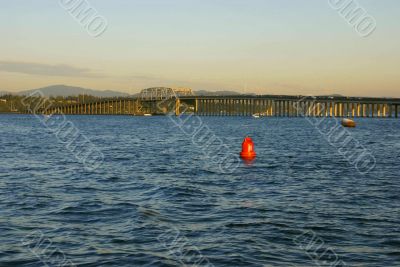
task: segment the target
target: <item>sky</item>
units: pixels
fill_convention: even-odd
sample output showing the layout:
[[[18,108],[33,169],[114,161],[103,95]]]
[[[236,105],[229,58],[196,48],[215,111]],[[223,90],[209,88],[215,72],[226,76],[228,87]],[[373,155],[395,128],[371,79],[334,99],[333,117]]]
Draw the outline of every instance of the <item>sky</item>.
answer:
[[[189,87],[195,90],[233,90],[243,93],[305,95],[339,94],[353,96],[400,97],[400,44],[399,23],[400,1],[394,0],[164,0],[0,0],[0,91],[16,91],[60,84],[103,90],[115,90],[133,93],[152,86]],[[331,4],[340,1],[350,1],[365,11],[365,16],[376,20],[376,29],[369,35],[363,37]],[[98,18],[88,30],[88,22],[94,15],[81,23],[68,6],[82,1],[84,6],[90,7]],[[93,30],[97,24],[100,30]]]

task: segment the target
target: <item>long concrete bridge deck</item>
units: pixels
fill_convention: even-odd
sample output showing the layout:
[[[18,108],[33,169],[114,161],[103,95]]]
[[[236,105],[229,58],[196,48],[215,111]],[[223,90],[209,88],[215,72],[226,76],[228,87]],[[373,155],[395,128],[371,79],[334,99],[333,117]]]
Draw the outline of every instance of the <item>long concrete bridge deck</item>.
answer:
[[[132,115],[155,114],[165,114],[173,112],[177,115],[184,113],[192,113],[202,116],[250,116],[256,113],[262,116],[292,117],[303,116],[350,117],[391,117],[398,118],[400,109],[400,99],[378,98],[336,97],[314,97],[292,96],[241,96],[186,96],[168,99],[160,99],[146,100],[135,98],[104,99],[100,101],[89,102],[58,106],[54,106],[42,111],[47,114],[58,113],[77,115]],[[162,104],[166,104],[161,108]]]
[[[307,116],[342,117],[398,118],[400,109],[400,98],[345,97],[327,96],[319,96],[315,97],[309,96],[267,95],[243,95],[221,96],[194,96],[188,91],[180,91],[180,95],[171,88],[150,88],[145,90],[137,97],[103,99],[96,101],[58,106],[54,105],[42,110],[42,113],[50,114],[57,113],[83,115],[117,115],[172,114],[179,115],[183,113],[193,113],[200,116],[249,116],[256,114],[263,116],[290,117]]]

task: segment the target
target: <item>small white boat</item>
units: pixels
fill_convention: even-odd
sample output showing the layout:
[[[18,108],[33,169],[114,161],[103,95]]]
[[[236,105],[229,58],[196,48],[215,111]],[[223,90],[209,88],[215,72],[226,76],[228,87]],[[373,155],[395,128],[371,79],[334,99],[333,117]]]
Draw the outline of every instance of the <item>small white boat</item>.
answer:
[[[256,113],[251,116],[254,118],[260,118],[260,114]]]
[[[145,113],[145,114],[142,115],[144,116],[151,116],[153,115],[149,113]]]

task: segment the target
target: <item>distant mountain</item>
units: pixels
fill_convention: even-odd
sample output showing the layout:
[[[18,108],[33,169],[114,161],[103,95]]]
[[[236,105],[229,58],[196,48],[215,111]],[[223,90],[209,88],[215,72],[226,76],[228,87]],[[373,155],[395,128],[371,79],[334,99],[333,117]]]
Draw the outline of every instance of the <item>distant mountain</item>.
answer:
[[[0,91],[0,96],[4,95],[13,94],[12,92],[6,91]]]
[[[134,96],[138,96],[140,93],[130,95],[130,94],[117,91],[108,90],[104,91],[72,86],[62,85],[54,85],[50,86],[36,89],[27,90],[16,92],[0,91],[0,96],[5,94],[28,95],[36,91],[41,91],[46,97],[55,96],[64,96],[62,97],[71,96],[75,96],[84,94],[86,95],[90,95],[98,97],[119,97]],[[236,95],[240,95],[240,93],[233,91],[217,91],[197,90],[199,91],[194,91],[194,95],[201,96],[219,96]]]
[[[219,96],[236,95],[240,95],[240,93],[233,91],[215,91],[217,92],[212,91],[201,90],[197,91],[194,91],[194,94],[198,96]]]
[[[129,96],[129,94],[121,92],[109,90],[103,91],[71,86],[61,85],[55,85],[51,86],[35,89],[17,92],[18,95],[27,95],[31,93],[40,90],[46,97],[55,96],[64,96],[62,97],[71,96],[76,96],[81,94],[90,95],[98,97],[120,97]]]

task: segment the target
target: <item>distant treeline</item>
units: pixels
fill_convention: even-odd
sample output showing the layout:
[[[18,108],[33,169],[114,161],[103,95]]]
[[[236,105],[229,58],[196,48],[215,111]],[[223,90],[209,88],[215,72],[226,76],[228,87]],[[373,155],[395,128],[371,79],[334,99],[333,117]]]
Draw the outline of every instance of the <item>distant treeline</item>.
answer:
[[[59,105],[80,103],[89,102],[99,100],[103,98],[90,95],[83,95],[63,97],[62,96],[48,97],[31,96],[31,97],[15,95],[10,94],[0,95],[0,113],[29,113],[29,109],[33,110],[39,106]]]

